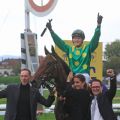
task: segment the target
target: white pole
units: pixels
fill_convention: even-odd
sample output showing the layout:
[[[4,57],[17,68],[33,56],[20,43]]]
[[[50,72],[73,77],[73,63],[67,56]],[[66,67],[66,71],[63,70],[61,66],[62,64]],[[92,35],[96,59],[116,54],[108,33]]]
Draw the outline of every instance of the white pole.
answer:
[[[41,6],[43,6],[43,0],[41,0]]]
[[[24,29],[25,33],[24,32],[25,36],[25,41],[26,53],[27,61],[26,59],[28,69],[32,70],[30,71],[33,72],[33,69],[31,67],[32,63],[31,65],[30,53],[29,52],[28,39],[27,37],[28,33],[31,33],[30,26],[30,22],[29,9],[27,8],[27,4],[26,0],[25,1],[25,31]]]
[[[30,21],[29,8],[28,10],[26,0],[25,1],[25,30],[26,32],[30,32]]]
[[[25,30],[26,32],[30,32],[30,24],[29,11],[27,10],[25,10]]]
[[[37,49],[38,45],[37,47],[37,38],[35,34],[34,35],[30,29],[30,10],[28,6],[29,6],[29,5],[28,1],[30,0],[24,0],[25,6],[25,26],[24,39],[25,37],[24,41],[26,53],[26,63],[28,64],[26,64],[29,69],[30,69],[32,73],[35,73],[36,70],[39,65],[39,61]],[[29,53],[31,52],[29,51],[31,46],[29,44],[30,40],[28,36],[30,35],[34,36],[30,38],[34,40],[32,41],[35,43],[32,43],[36,45],[35,46],[33,45],[35,48],[35,56],[33,56]],[[41,1],[41,5],[43,5],[43,0]],[[25,58],[24,55],[23,57]]]

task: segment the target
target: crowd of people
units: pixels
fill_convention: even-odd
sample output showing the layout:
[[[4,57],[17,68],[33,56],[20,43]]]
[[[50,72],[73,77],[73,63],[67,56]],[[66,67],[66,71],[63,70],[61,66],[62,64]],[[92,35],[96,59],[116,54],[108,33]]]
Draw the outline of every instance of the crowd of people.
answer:
[[[65,116],[69,117],[69,120],[117,120],[112,108],[112,101],[116,93],[116,76],[113,70],[114,69],[108,69],[107,72],[107,76],[110,77],[110,88],[104,92],[102,89],[103,89],[101,80],[97,79],[91,80],[90,84],[86,86],[85,78],[84,75],[80,74],[74,75],[72,79],[69,79],[67,81],[67,86],[64,95],[60,97],[60,101],[61,100],[65,101],[64,109],[66,110],[67,115]],[[71,78],[71,76],[69,77]]]
[[[116,93],[116,76],[113,70],[108,68],[107,72],[107,76],[111,77],[110,78],[110,89],[109,89],[104,92],[103,91],[102,84],[101,80],[96,79],[92,80],[91,81],[89,85],[86,82],[84,75],[80,74],[74,75],[72,77],[70,73],[69,75],[71,79],[67,79],[66,82],[66,89],[64,90],[64,94],[59,97],[60,101],[64,101],[64,109],[66,112],[66,117],[67,117],[71,120],[117,120],[112,108],[112,101]],[[5,120],[36,120],[37,103],[39,103],[48,107],[52,105],[55,99],[54,92],[56,91],[52,91],[48,97],[48,99],[46,99],[40,94],[39,90],[33,87],[30,83],[31,74],[30,70],[25,68],[21,70],[20,74],[20,78],[21,82],[19,85],[8,85],[6,89],[0,91],[0,98],[6,98],[7,100],[6,112],[5,116]]]
[[[93,36],[89,44],[85,45],[84,46],[83,42],[85,38],[85,35],[83,31],[79,29],[75,30],[72,34],[72,38],[73,46],[70,46],[63,41],[53,30],[50,22],[47,23],[46,26],[49,30],[53,39],[53,40],[58,47],[68,55],[69,63],[71,71],[68,76],[68,78],[66,81],[66,89],[64,90],[64,94],[62,94],[59,98],[60,101],[64,101],[64,108],[66,115],[64,116],[70,120],[115,120],[117,119],[113,111],[112,106],[112,101],[116,93],[116,76],[113,69],[109,69],[107,70],[107,74],[110,78],[110,88],[105,91],[103,91],[103,86],[101,80],[98,79],[90,80],[90,69],[91,53],[96,49],[98,45],[101,32],[101,30],[102,16],[98,14],[97,19],[97,27]],[[21,82],[19,85],[8,85],[6,89],[0,91],[0,98],[6,98],[7,100],[6,112],[5,116],[5,120],[36,120],[37,103],[39,103],[48,107],[52,105],[55,99],[54,91],[51,91],[49,97],[48,95],[48,99],[46,99],[40,94],[39,90],[33,87],[30,83],[31,75],[31,71],[26,68],[21,70],[20,74],[20,78]]]
[[[65,101],[65,110],[66,110],[68,114],[69,120],[116,120],[116,118],[112,109],[112,100],[115,95],[116,91],[116,78],[113,70],[111,69],[107,70],[107,75],[109,75],[110,79],[110,89],[108,90],[103,90],[103,85],[100,80],[96,79],[92,80],[90,80],[90,71],[91,53],[93,53],[97,47],[99,42],[99,40],[101,33],[101,25],[103,17],[98,12],[97,19],[97,27],[91,40],[88,44],[84,44],[83,42],[85,38],[85,36],[84,32],[80,29],[76,29],[72,34],[72,38],[73,46],[68,45],[65,41],[60,38],[54,31],[50,22],[47,23],[46,26],[49,30],[52,38],[55,44],[64,52],[65,52],[68,58],[69,64],[71,71],[68,77],[68,81],[72,81],[72,84],[68,84],[66,89],[65,92],[64,96],[61,96],[60,99]],[[90,86],[87,85],[90,83]]]

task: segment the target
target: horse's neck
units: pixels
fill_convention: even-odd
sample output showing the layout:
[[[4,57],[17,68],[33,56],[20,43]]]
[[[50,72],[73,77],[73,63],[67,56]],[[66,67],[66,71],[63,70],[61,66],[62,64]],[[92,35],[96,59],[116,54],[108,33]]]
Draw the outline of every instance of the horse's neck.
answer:
[[[63,92],[65,88],[67,77],[67,75],[63,67],[61,66],[59,66],[57,70],[57,75],[56,82],[56,86],[58,90],[58,94],[64,93]]]

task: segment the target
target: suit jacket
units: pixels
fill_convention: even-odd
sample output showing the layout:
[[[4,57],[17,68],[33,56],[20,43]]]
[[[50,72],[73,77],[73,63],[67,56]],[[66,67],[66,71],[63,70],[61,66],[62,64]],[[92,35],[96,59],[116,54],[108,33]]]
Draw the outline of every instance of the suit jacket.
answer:
[[[116,120],[116,117],[113,111],[112,106],[112,101],[116,93],[116,77],[115,77],[111,79],[110,82],[110,89],[104,93],[98,95],[97,98],[98,106],[100,113],[104,120]],[[94,98],[92,95],[91,99],[92,97],[91,101],[91,103],[93,98]]]
[[[5,116],[5,120],[15,120],[17,112],[17,104],[19,96],[20,90],[20,85],[8,85],[7,88],[1,91],[0,92],[0,98],[6,98],[7,100],[6,111]],[[38,89],[36,89],[31,86],[30,87],[30,102],[31,120],[36,120],[36,113],[37,107],[37,103],[39,103],[46,106],[47,107],[51,106],[55,98],[54,96],[48,96],[48,99],[46,99],[40,94]]]

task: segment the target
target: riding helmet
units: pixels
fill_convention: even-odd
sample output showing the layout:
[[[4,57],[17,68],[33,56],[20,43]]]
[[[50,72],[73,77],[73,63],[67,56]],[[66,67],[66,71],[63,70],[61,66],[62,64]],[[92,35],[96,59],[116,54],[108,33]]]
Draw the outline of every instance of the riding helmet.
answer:
[[[85,39],[85,35],[83,31],[79,29],[75,29],[77,30],[74,30],[72,34],[72,38],[76,36],[79,37],[80,37],[84,40]]]

